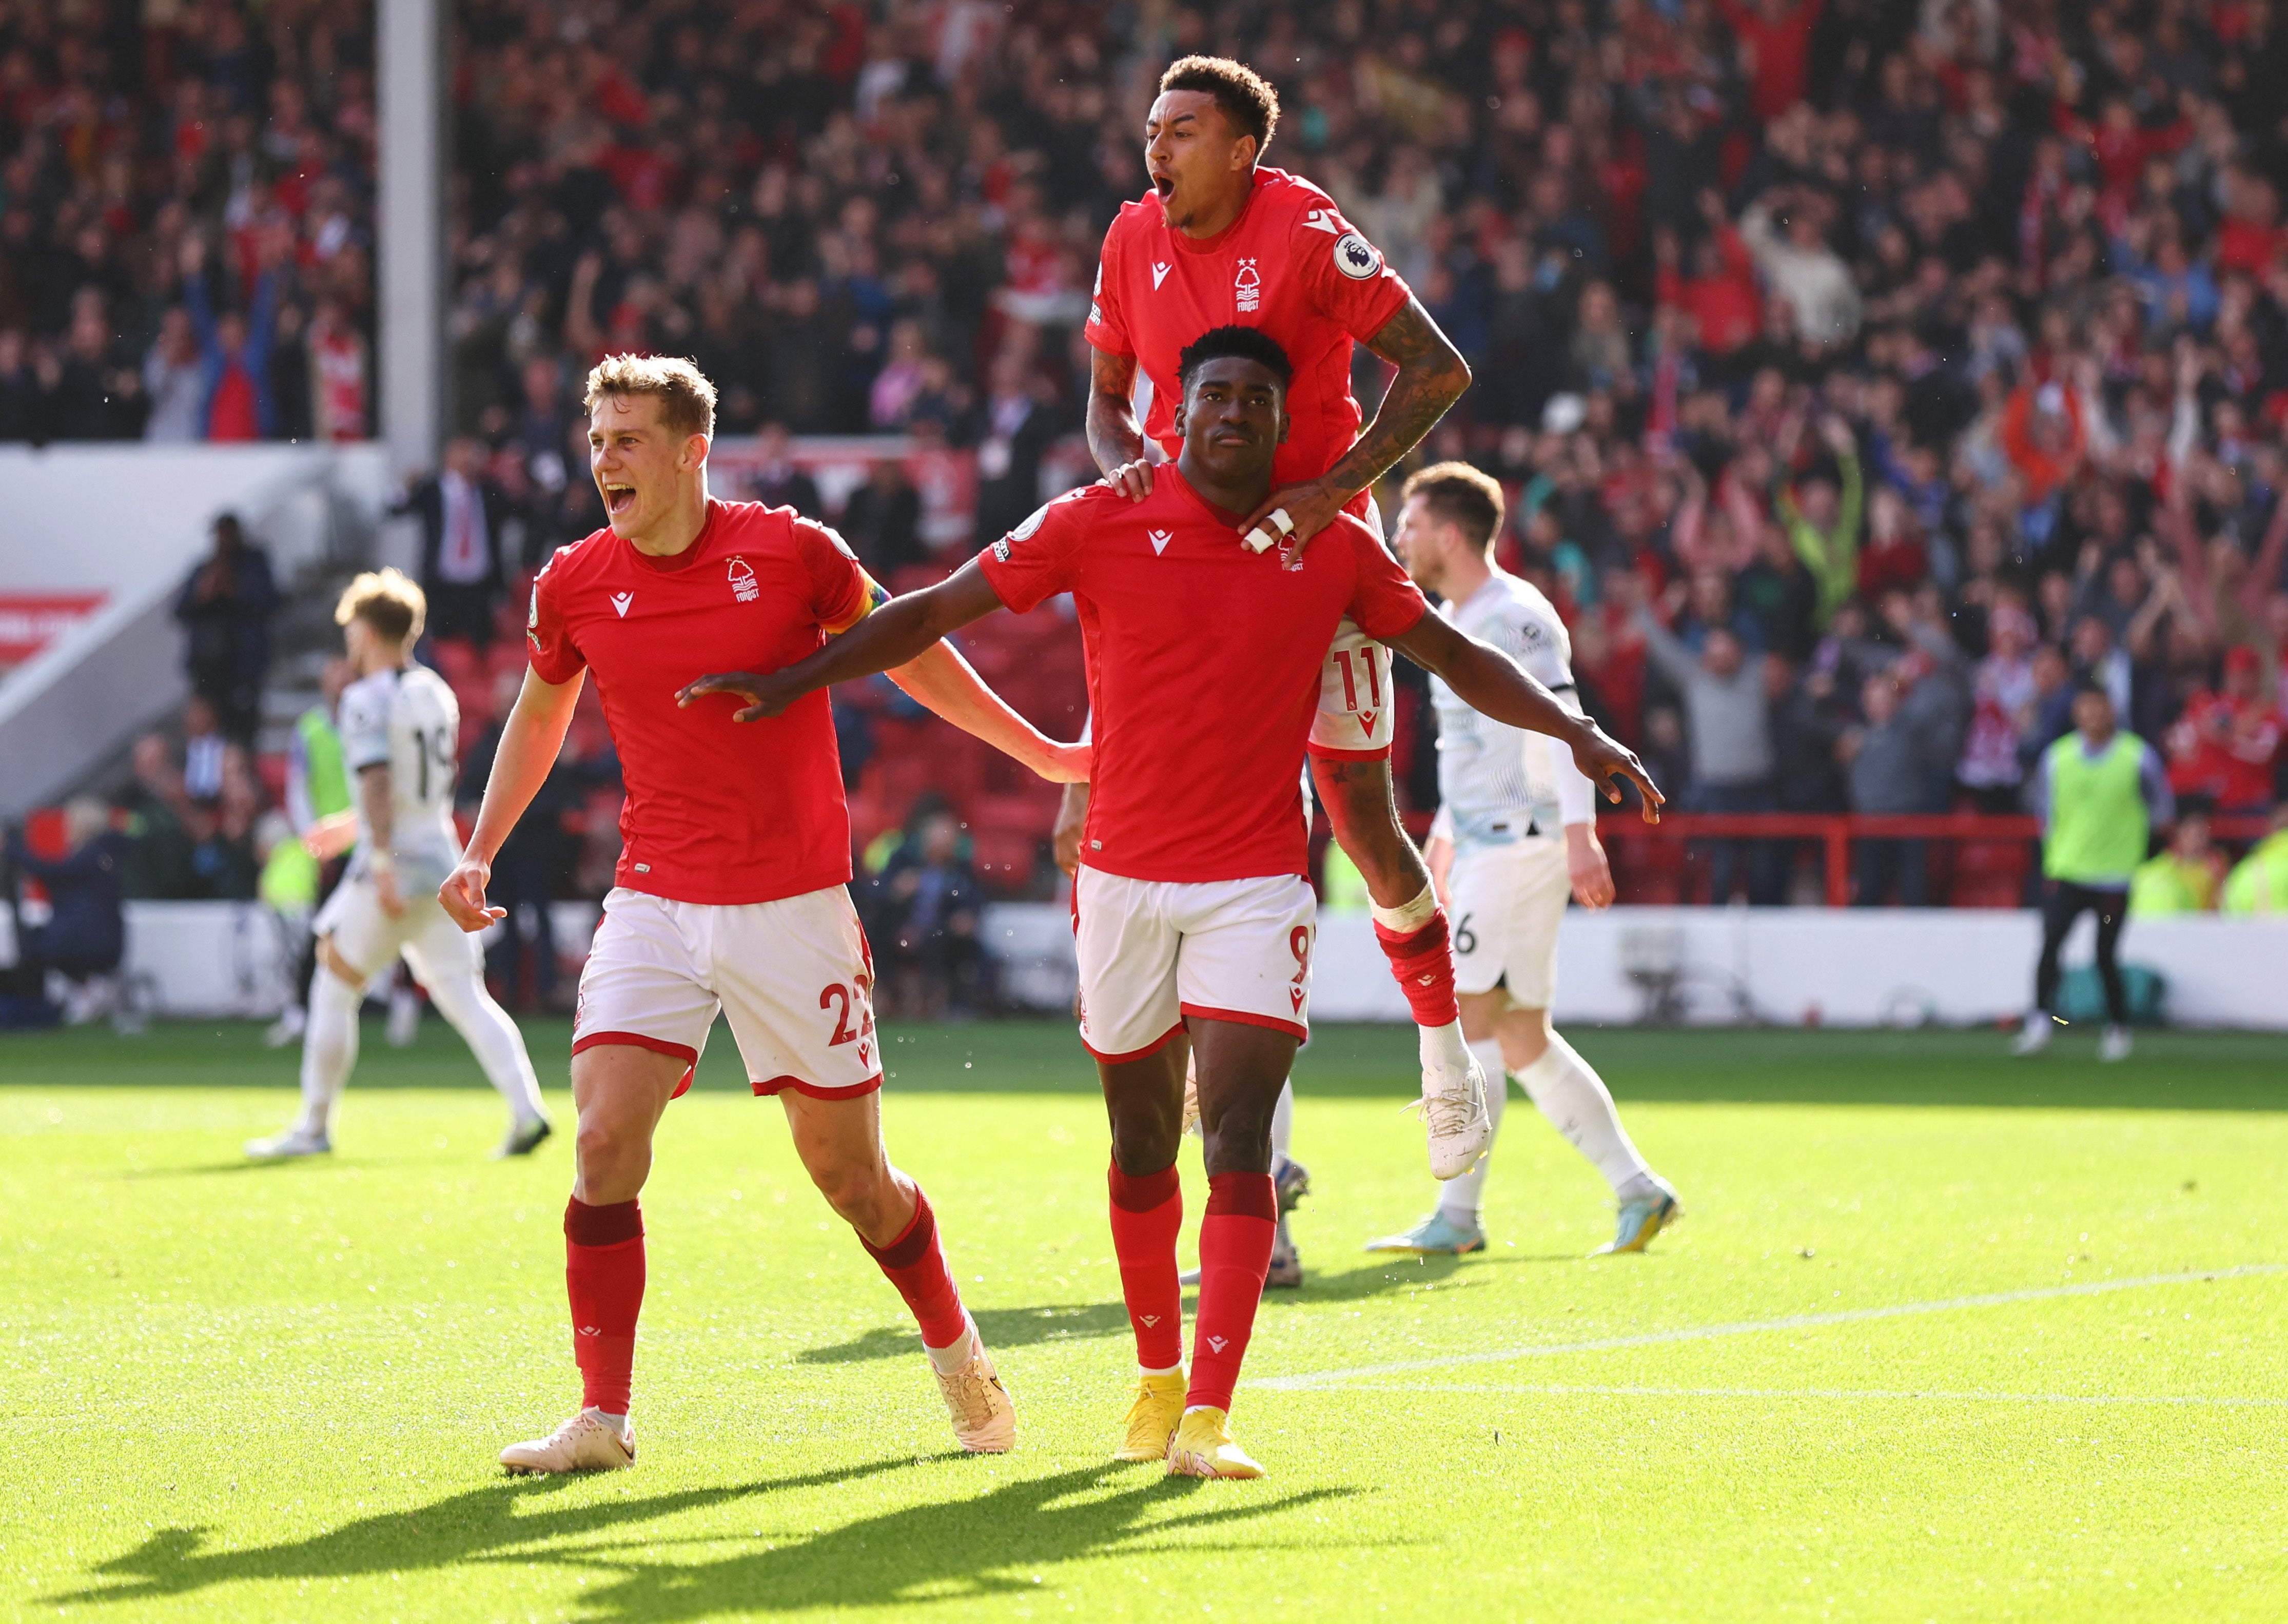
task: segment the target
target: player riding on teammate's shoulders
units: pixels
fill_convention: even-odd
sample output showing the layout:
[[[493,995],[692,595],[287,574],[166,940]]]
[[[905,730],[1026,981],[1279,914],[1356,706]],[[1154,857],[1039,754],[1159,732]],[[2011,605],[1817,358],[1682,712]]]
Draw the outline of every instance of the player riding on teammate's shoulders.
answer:
[[[1626,776],[1655,808],[1661,797],[1637,760],[1496,649],[1466,636],[1434,613],[1367,523],[1346,513],[1292,561],[1238,545],[1243,522],[1272,490],[1275,458],[1288,434],[1291,364],[1278,343],[1259,330],[1227,323],[1204,333],[1178,356],[1177,458],[1138,502],[1108,485],[1051,505],[939,585],[894,600],[814,655],[782,671],[710,675],[685,689],[685,702],[715,692],[744,697],[747,718],[789,714],[825,686],[902,665],[997,608],[1020,612],[1070,592],[1088,651],[1095,708],[1092,795],[1074,900],[1084,1041],[1097,1060],[1111,1126],[1110,1223],[1140,1366],[1118,1458],[1164,1460],[1172,1474],[1253,1477],[1262,1470],[1231,1438],[1227,1415],[1272,1254],[1278,1206],[1269,1129],[1295,1050],[1306,1034],[1315,923],[1299,770],[1321,705],[1320,673],[1327,643],[1346,617],[1443,679],[1460,699],[1507,724],[1558,737],[1592,783]],[[1196,1056],[1209,1196],[1199,1238],[1203,1268],[1190,1379],[1185,1380],[1176,1242],[1183,1211],[1177,1167],[1187,1056]],[[1474,1071],[1466,1110],[1484,1121]]]

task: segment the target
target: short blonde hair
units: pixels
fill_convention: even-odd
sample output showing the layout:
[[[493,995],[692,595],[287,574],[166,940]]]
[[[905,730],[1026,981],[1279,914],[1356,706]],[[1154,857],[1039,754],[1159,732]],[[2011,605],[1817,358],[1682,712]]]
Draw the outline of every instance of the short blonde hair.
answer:
[[[685,358],[630,354],[606,355],[588,374],[584,401],[591,417],[602,398],[650,395],[661,399],[661,422],[665,427],[684,434],[713,435],[718,392],[692,362]]]
[[[409,648],[419,637],[425,622],[426,599],[421,586],[393,567],[360,574],[348,585],[338,602],[334,617],[338,624],[346,626],[354,620],[363,620],[383,639],[399,649]]]
[[[1427,506],[1440,517],[1455,525],[1474,546],[1490,548],[1502,524],[1505,506],[1500,482],[1474,466],[1460,461],[1447,461],[1424,467],[1409,477],[1402,487],[1402,498],[1423,498]]]

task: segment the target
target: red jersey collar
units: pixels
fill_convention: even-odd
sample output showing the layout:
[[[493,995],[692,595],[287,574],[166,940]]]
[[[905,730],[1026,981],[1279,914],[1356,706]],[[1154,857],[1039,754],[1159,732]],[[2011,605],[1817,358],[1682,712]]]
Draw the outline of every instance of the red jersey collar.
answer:
[[[662,557],[644,553],[631,542],[615,534],[615,537],[624,553],[644,568],[661,573],[678,573],[699,562],[711,545],[725,505],[720,499],[710,497],[707,503],[707,515],[691,546],[676,554]]]
[[[1181,475],[1174,460],[1163,465],[1163,471],[1172,479],[1180,493],[1214,521],[1236,532],[1247,515],[1243,513],[1227,510],[1206,498]]]
[[[1251,172],[1249,192],[1234,220],[1222,231],[1211,237],[1196,239],[1172,226],[1165,227],[1180,251],[1196,254],[1212,254],[1220,251],[1246,221],[1253,205],[1264,190],[1260,168]]]

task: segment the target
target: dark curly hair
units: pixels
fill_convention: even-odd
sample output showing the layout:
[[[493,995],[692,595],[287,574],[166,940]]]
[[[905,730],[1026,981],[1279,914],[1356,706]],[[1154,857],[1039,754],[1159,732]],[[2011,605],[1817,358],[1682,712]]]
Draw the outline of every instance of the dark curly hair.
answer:
[[[1176,60],[1164,74],[1157,87],[1163,92],[1177,90],[1209,94],[1237,131],[1254,137],[1258,159],[1273,139],[1281,110],[1276,90],[1255,71],[1241,63],[1226,58],[1190,55]]]
[[[1291,379],[1292,365],[1283,346],[1258,329],[1237,325],[1225,325],[1208,330],[1180,352],[1178,376],[1180,391],[1188,390],[1190,378],[1198,366],[1213,359],[1241,356],[1259,362],[1275,374],[1283,391]]]

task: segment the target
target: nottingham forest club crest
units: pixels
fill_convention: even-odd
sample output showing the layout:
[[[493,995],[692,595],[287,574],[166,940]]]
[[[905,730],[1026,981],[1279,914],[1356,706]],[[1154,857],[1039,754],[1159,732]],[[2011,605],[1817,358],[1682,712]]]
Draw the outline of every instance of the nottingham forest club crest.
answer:
[[[727,577],[735,600],[743,603],[754,601],[759,597],[759,586],[753,570],[743,556],[734,556],[727,562]]]
[[[1235,283],[1235,310],[1241,314],[1251,314],[1259,310],[1261,294],[1259,276],[1255,258],[1247,258],[1238,260]]]

